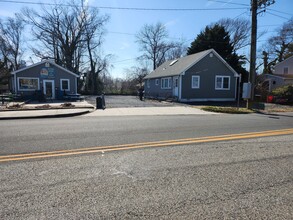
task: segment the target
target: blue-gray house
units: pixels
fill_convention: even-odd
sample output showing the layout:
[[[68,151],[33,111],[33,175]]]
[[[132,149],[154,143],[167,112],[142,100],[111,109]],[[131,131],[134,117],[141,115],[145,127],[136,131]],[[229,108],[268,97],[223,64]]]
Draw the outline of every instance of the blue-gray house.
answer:
[[[45,60],[40,62],[16,71],[12,72],[12,89],[15,94],[20,94],[24,97],[34,97],[37,92],[44,94],[46,98],[55,99],[62,99],[64,94],[77,94],[77,85],[78,75],[62,67],[51,60]]]
[[[170,61],[167,61],[160,66],[144,78],[145,97],[150,98],[165,99],[172,98],[182,102],[207,101],[236,101],[237,94],[238,79],[241,77],[214,49],[209,49],[201,52]]]

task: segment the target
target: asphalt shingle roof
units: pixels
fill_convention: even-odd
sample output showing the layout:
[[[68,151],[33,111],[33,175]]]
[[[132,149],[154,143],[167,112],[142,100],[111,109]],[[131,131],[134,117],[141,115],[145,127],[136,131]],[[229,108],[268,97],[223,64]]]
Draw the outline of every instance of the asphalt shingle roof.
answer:
[[[183,57],[178,59],[174,64],[170,66],[170,64],[175,60],[169,60],[165,62],[160,66],[157,68],[144,78],[145,79],[158,78],[162,77],[175,76],[185,71],[211,52],[211,51],[215,51],[213,49],[209,49],[201,52]]]

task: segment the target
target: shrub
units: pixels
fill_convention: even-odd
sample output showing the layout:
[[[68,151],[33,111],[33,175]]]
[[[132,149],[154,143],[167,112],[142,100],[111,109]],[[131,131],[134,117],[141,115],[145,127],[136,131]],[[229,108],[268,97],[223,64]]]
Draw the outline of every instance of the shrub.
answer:
[[[272,91],[272,95],[276,96],[276,99],[282,99],[282,98],[287,100],[290,104],[291,103],[293,102],[293,86],[291,85],[288,85],[284,86],[277,88],[276,89]]]

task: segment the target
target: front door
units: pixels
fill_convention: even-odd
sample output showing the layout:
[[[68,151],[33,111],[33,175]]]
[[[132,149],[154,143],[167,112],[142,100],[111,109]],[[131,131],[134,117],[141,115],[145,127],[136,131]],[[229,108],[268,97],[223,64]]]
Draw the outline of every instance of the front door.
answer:
[[[176,76],[174,77],[173,78],[173,96],[178,97],[179,91],[178,85],[179,83],[179,78],[180,77]]]
[[[55,98],[55,89],[54,91],[55,86],[54,84],[54,80],[44,80],[43,83],[43,91],[45,95],[46,98],[53,99]]]

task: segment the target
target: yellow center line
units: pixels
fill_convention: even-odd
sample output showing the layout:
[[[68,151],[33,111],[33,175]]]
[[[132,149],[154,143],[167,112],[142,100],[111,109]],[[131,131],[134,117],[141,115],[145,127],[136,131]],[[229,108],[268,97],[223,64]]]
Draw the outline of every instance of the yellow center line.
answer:
[[[135,146],[140,145],[146,145],[164,143],[169,143],[187,141],[199,140],[208,139],[218,138],[227,137],[241,136],[255,134],[262,134],[275,132],[284,131],[293,131],[293,129],[282,129],[280,130],[273,130],[258,132],[241,133],[235,134],[231,134],[216,136],[211,136],[192,138],[179,139],[171,140],[158,141],[150,142],[146,142],[130,144],[115,145],[90,147],[86,148],[81,148],[65,150],[61,150],[42,152],[38,152],[21,154],[17,154],[2,156],[0,156],[0,159],[6,158],[17,157],[34,156],[38,155],[55,154],[72,152],[76,152],[92,150],[101,149],[127,147]]]
[[[54,157],[74,155],[86,154],[102,152],[102,153],[106,152],[122,150],[134,149],[154,147],[162,147],[167,146],[182,145],[196,143],[200,143],[220,141],[229,140],[243,139],[252,138],[272,136],[279,135],[284,135],[293,134],[293,129],[284,129],[280,130],[275,130],[260,132],[255,132],[236,134],[225,135],[217,136],[213,136],[194,138],[181,139],[164,141],[150,142],[143,143],[129,144],[109,146],[102,146],[96,147],[67,150],[60,151],[44,152],[35,153],[27,154],[9,155],[0,157],[0,162],[14,161],[23,160]]]

